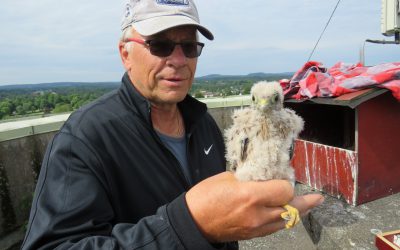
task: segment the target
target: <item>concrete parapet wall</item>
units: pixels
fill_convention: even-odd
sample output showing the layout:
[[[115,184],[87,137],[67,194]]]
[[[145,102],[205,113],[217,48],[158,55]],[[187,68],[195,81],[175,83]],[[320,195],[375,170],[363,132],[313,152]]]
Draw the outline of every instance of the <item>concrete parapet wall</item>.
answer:
[[[28,220],[30,208],[37,177],[40,170],[42,160],[48,143],[69,116],[68,114],[54,116],[0,123],[0,222],[0,238],[17,228],[24,227]]]
[[[56,132],[48,132],[50,133],[39,134],[6,141],[0,142],[0,205],[1,209],[0,214],[0,236],[4,235],[12,230],[25,224],[29,215],[30,206],[37,178],[40,168],[43,156],[48,143]]]
[[[217,108],[209,109],[209,112],[213,117],[220,129],[223,130],[232,124],[232,120],[231,116],[233,112],[234,109],[238,107],[220,107],[222,108]]]

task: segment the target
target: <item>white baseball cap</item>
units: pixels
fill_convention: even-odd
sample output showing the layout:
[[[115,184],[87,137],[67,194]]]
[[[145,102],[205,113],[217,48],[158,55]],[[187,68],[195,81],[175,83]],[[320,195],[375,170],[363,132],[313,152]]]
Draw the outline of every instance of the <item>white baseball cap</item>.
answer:
[[[144,36],[150,36],[170,28],[185,25],[194,25],[200,33],[210,40],[214,39],[213,34],[208,29],[201,25],[198,14],[197,9],[193,0],[129,0],[126,6],[125,12],[122,23],[121,28],[123,30],[130,26],[131,26],[140,34]]]

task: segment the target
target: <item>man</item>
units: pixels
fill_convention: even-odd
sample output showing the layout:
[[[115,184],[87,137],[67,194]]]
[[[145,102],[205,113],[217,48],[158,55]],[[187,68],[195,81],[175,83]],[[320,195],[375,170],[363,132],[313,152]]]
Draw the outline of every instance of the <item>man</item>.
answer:
[[[110,93],[91,104],[73,113],[49,145],[44,159],[33,202],[30,219],[22,249],[237,249],[237,240],[247,239],[272,233],[285,227],[285,221],[279,216],[284,211],[280,206],[289,202],[303,213],[322,202],[322,197],[317,194],[293,198],[293,189],[288,182],[276,180],[265,182],[238,182],[231,173],[225,172],[224,146],[222,136],[215,122],[206,111],[206,106],[187,95],[194,78],[197,62],[203,46],[197,39],[197,30],[211,41],[214,37],[209,30],[200,25],[196,8],[192,0],[130,0],[122,26],[123,35],[119,45],[120,56],[126,70],[120,89]]]

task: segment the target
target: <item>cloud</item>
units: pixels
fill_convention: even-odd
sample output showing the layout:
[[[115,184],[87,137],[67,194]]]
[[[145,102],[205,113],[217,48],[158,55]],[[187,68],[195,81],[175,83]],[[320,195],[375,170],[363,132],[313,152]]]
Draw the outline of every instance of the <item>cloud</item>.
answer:
[[[23,1],[3,0],[0,12],[0,84],[60,81],[118,81],[123,72],[117,49],[117,44],[120,34],[120,23],[125,1],[93,0],[82,1],[78,0],[27,0]],[[275,1],[265,0],[240,1],[236,0],[196,0],[202,23],[211,29],[216,37],[214,41],[205,40],[206,46],[200,59],[197,72],[197,76],[214,73],[224,73],[229,74],[259,72],[280,72],[297,70],[309,56],[329,17],[337,1],[302,0],[298,1],[286,0]],[[380,32],[380,1],[353,0],[341,1],[312,58],[328,65],[341,61],[353,63],[358,60],[359,51],[365,39],[382,39]],[[366,49],[366,59],[372,63],[398,60],[400,53],[398,47],[367,44]]]
[[[83,79],[101,80],[100,76],[104,77],[105,74],[94,74],[90,68],[94,65],[104,68],[107,73],[107,68],[114,68],[111,63],[120,66],[118,55],[117,45],[120,34],[120,14],[122,13],[123,3],[114,2],[114,4],[104,0],[93,1],[63,0],[59,1],[45,0],[38,0],[16,1],[4,0],[0,12],[0,22],[2,26],[0,30],[0,64],[3,71],[6,67],[8,74],[0,74],[0,84],[13,83],[28,83],[54,81],[64,81],[72,79],[78,80],[79,76]],[[110,76],[103,79],[104,81],[111,80],[114,72],[110,72]],[[12,77],[11,72],[20,72]],[[99,64],[104,62],[104,67]],[[86,73],[91,74],[85,77]],[[118,72],[122,74],[122,69]]]

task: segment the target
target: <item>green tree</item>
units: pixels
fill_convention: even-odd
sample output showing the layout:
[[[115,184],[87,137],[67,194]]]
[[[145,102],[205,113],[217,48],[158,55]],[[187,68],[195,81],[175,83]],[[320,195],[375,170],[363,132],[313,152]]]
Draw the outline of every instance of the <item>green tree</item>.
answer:
[[[50,105],[49,104],[46,98],[44,97],[43,96],[40,100],[40,104],[39,106],[40,110],[44,110],[48,108],[49,108]]]
[[[32,106],[33,106],[31,102],[29,101],[24,103],[23,102],[22,107],[23,111],[25,114],[29,112],[32,112]]]
[[[5,100],[5,101],[0,102],[0,112],[4,115],[2,116],[11,115],[12,111],[12,105],[10,101],[9,100]]]
[[[55,108],[53,109],[53,113],[59,113],[72,111],[72,108],[70,104],[56,104]]]
[[[244,95],[250,94],[251,86],[248,86],[248,85],[244,87],[243,92]]]
[[[194,96],[196,98],[204,98],[204,94],[200,91],[197,91]]]
[[[74,94],[74,95],[71,96],[71,100],[70,103],[73,109],[75,109],[79,108],[77,105],[77,104],[79,101],[79,96]]]
[[[34,99],[33,105],[34,105],[36,109],[40,109],[41,96],[36,96]]]
[[[57,98],[57,96],[56,98],[57,94],[52,92],[53,93],[49,93],[47,96],[47,106],[48,108],[53,109],[55,107]]]
[[[22,105],[20,105],[16,107],[16,113],[19,115],[24,115],[25,113],[25,112]]]

